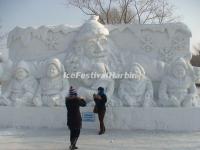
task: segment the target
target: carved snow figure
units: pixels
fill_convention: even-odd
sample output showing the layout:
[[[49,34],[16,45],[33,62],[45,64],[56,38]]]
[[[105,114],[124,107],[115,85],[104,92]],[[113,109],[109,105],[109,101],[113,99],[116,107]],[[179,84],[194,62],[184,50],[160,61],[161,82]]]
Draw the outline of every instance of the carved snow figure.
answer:
[[[69,53],[66,57],[65,67],[67,68],[67,72],[70,73],[75,72],[79,72],[88,74],[95,73],[105,74],[108,73],[110,68],[107,66],[118,66],[116,65],[111,65],[115,63],[114,53],[111,53],[110,49],[109,48],[107,36],[109,35],[109,33],[108,29],[98,22],[98,16],[91,16],[93,17],[82,26],[81,27],[78,33],[77,37],[74,42],[74,50],[69,52]],[[86,100],[93,100],[93,99],[92,95],[96,92],[98,87],[100,86],[104,87],[106,93],[110,98],[113,94],[114,88],[114,81],[111,79],[99,78],[94,79],[88,78],[90,79],[81,79],[76,81],[80,82],[78,84],[80,88],[79,87],[78,92],[81,95],[86,97]],[[109,56],[109,59],[106,58]]]
[[[25,61],[20,61],[15,69],[14,75],[10,83],[5,91],[6,92],[2,94],[1,99],[1,105],[27,106],[31,106],[35,105],[33,102],[33,100],[38,84],[36,80],[31,74],[30,69],[28,65]]]
[[[69,88],[69,84],[67,79],[64,79],[64,67],[60,60],[56,58],[55,58],[47,62],[45,69],[44,77],[40,79],[40,87],[38,93],[38,95],[41,95],[41,99],[43,103],[44,106],[64,106],[65,103],[64,100],[66,96],[67,92]]]
[[[149,78],[145,76],[145,72],[143,67],[139,64],[138,63],[134,63],[131,70],[132,75],[134,75],[134,77],[133,78],[123,79],[121,80],[118,91],[118,94],[124,106],[131,106],[142,107],[146,107],[155,106],[155,103],[153,99],[153,88],[152,83]]]
[[[122,74],[130,70],[129,66],[134,61],[142,65],[146,73],[153,83],[154,87],[154,95],[158,96],[158,85],[165,74],[165,67],[171,62],[179,57],[183,57],[188,62],[191,58],[191,52],[189,52],[191,32],[184,24],[180,23],[157,25],[103,25],[98,22],[98,16],[93,16],[90,20],[86,21],[81,27],[72,27],[64,25],[54,26],[42,26],[38,28],[29,27],[25,28],[17,27],[10,32],[8,38],[9,58],[14,64],[22,59],[26,60],[30,66],[31,72],[37,79],[41,79],[43,77],[44,65],[46,65],[46,60],[53,58],[58,58],[65,66],[66,73],[79,72],[83,73],[102,72],[111,73]],[[72,85],[85,92],[86,97],[92,97],[93,91],[96,92],[98,85],[108,89],[106,94],[109,96],[108,103],[112,100],[112,103],[116,102],[120,105],[121,101],[118,95],[119,83],[117,78],[115,81],[107,79],[87,79],[89,80],[74,79],[70,78],[69,80]],[[12,64],[10,68],[9,62],[4,61],[2,64],[0,61],[0,81],[2,85],[2,93],[4,93],[7,86],[11,79],[8,74],[13,75],[9,71],[13,72]],[[34,104],[41,105],[41,95],[40,100],[34,98]],[[100,63],[103,71],[97,69]],[[114,88],[118,90],[113,92]],[[1,78],[5,76],[5,80]],[[113,88],[113,83],[115,87]]]
[[[166,107],[168,106],[168,107],[172,106],[173,107],[188,107],[192,106],[197,105],[198,101],[196,94],[196,89],[194,79],[195,81],[194,73],[191,67],[183,58],[179,58],[170,65],[167,71],[167,75],[162,79],[159,89],[159,105]]]

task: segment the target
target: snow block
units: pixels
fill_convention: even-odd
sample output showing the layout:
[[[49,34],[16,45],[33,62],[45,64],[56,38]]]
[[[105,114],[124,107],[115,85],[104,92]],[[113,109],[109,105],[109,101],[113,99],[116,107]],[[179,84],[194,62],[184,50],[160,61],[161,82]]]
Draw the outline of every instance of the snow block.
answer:
[[[200,131],[200,108],[160,108],[156,107],[152,108],[146,108],[124,107],[108,107],[105,118],[106,129],[116,129],[139,130],[151,130],[174,131],[176,132],[183,131],[191,132],[196,131]],[[0,109],[0,128],[62,128],[66,128],[67,121],[67,112],[66,108],[62,107],[9,107],[5,107],[1,106]],[[92,113],[93,107],[86,107],[81,109],[83,120],[83,129],[98,129],[99,127],[97,114],[93,115]]]

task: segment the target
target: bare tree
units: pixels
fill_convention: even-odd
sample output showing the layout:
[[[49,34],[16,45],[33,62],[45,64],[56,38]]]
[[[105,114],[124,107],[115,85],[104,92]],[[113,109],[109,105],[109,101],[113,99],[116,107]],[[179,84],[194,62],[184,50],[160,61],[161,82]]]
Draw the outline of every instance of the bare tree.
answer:
[[[194,66],[196,66],[200,67],[200,43],[196,44],[194,47],[193,45],[193,50],[192,51],[193,55],[191,60],[191,64]]]
[[[180,16],[175,16],[174,13],[175,7],[174,5],[170,5],[168,1],[162,0],[158,0],[157,7],[155,9],[155,17],[156,15],[155,21],[156,19],[158,23],[170,22],[174,22],[180,19]]]
[[[174,13],[175,7],[168,2],[168,0],[66,0],[68,5],[74,6],[78,8],[84,13],[87,15],[98,15],[99,17],[99,21],[103,24],[120,24],[125,23],[123,24],[132,23],[144,24],[149,23],[158,23],[160,24],[168,22],[173,22],[179,19],[179,17],[174,15]]]
[[[193,54],[196,55],[200,55],[200,43],[196,44],[198,45],[193,46]]]

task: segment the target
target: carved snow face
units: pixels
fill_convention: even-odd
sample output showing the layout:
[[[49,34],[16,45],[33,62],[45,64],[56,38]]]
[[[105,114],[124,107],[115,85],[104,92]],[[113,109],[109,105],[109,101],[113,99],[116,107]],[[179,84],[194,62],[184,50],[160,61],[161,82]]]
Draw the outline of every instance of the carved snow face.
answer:
[[[25,69],[21,68],[18,68],[15,73],[15,76],[17,80],[21,80],[25,79],[28,75],[28,73]]]
[[[85,44],[84,49],[85,54],[88,58],[95,59],[95,58],[98,59],[106,57],[107,49],[105,48],[107,45],[107,38],[104,36],[99,37],[94,39],[91,39],[87,40]]]
[[[53,64],[51,64],[48,66],[47,75],[48,77],[53,78],[59,75],[59,71],[57,67]]]
[[[184,67],[181,65],[176,65],[173,70],[173,73],[176,78],[182,78],[186,75],[186,71]]]

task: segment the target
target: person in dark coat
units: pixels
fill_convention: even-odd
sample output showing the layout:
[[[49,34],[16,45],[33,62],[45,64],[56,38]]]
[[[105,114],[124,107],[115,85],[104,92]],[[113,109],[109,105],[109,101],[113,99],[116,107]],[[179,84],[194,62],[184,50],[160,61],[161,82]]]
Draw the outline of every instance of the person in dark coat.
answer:
[[[107,97],[105,93],[104,94],[104,89],[103,87],[99,87],[98,90],[98,94],[95,94],[93,95],[95,103],[95,111],[98,115],[100,126],[99,136],[100,135],[105,133],[105,131],[104,118],[106,110],[106,106],[105,105],[107,101]]]
[[[82,107],[86,106],[86,103],[84,99],[80,97],[78,97],[76,90],[71,86],[69,90],[69,95],[70,96],[66,97],[65,102],[67,110],[67,125],[70,131],[70,140],[71,144],[70,146],[70,150],[78,149],[78,147],[76,147],[76,144],[80,134],[80,130],[82,126],[82,120],[80,110],[80,106]]]

